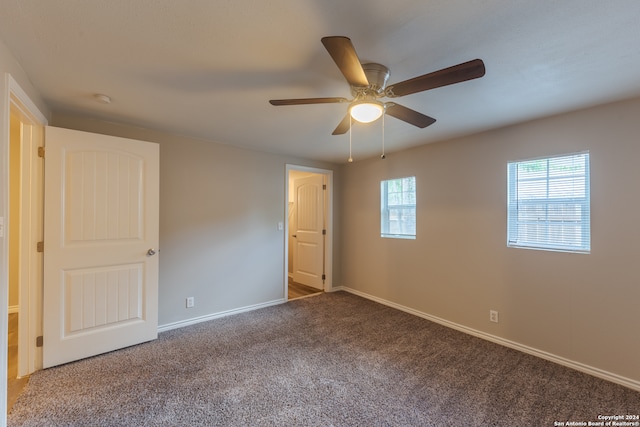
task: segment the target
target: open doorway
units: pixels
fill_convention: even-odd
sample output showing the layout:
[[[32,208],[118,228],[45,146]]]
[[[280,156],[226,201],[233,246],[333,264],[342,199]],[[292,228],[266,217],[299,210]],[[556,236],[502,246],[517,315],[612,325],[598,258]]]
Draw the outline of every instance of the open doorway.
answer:
[[[8,244],[7,261],[8,271],[7,320],[7,365],[6,400],[2,399],[9,409],[26,384],[29,374],[41,368],[41,349],[37,347],[36,337],[42,335],[42,259],[41,247],[43,228],[43,162],[40,156],[44,141],[45,118],[16,84],[10,78],[9,111],[8,166],[9,171],[8,190],[8,213],[6,228]]]
[[[287,165],[286,205],[287,219],[285,250],[285,276],[287,280],[285,294],[287,299],[293,299],[311,295],[331,290],[331,274],[332,268],[331,257],[332,247],[331,243],[332,227],[331,207],[332,201],[332,171],[291,165]]]
[[[20,303],[19,281],[20,273],[20,230],[21,220],[20,215],[21,147],[21,120],[18,109],[11,104],[10,112],[9,173],[9,227],[7,231],[9,247],[8,280],[9,278],[8,301],[7,382],[7,409],[9,410],[28,381],[28,376],[18,376],[19,323]]]

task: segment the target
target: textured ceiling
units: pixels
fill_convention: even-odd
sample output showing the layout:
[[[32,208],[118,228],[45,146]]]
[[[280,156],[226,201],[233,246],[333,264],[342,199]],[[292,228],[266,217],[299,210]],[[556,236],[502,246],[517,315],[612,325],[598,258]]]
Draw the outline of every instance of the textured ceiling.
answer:
[[[421,130],[391,117],[384,121],[387,152],[571,110],[640,95],[640,3],[636,0],[534,0],[406,0],[390,1],[368,0],[120,0],[100,1],[72,0],[0,0],[0,37],[16,57],[53,112],[71,113],[261,150],[336,162],[347,161],[349,135],[334,136],[330,134],[346,113],[346,104],[332,104],[273,107],[268,99],[311,97],[351,97],[348,85],[320,41],[322,36],[341,35],[350,37],[362,62],[379,62],[391,68],[390,84],[476,58],[484,60],[487,74],[482,78],[395,99],[399,103],[438,119],[434,125]],[[381,122],[353,127],[354,160],[379,154],[381,138]],[[95,93],[108,94],[114,101],[107,106],[92,99]]]

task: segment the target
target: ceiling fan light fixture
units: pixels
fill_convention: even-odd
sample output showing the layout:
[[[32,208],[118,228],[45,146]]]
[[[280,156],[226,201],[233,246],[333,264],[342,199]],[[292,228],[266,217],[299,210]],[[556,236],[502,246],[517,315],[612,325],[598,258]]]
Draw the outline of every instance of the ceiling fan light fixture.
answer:
[[[350,113],[351,117],[359,122],[364,123],[369,123],[374,121],[381,117],[384,112],[384,106],[381,102],[373,100],[364,100],[353,104],[350,109]]]

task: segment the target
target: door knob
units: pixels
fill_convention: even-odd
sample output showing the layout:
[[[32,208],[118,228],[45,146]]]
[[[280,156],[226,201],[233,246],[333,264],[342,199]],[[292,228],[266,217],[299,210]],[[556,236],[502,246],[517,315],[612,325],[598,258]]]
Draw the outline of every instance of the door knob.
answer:
[[[156,254],[156,250],[152,248],[147,251],[147,256],[152,256]]]

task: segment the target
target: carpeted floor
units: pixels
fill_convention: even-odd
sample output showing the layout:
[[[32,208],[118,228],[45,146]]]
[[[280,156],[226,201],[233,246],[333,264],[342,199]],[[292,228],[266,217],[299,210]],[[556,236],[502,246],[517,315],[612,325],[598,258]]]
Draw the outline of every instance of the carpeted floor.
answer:
[[[457,426],[554,426],[554,422],[598,422],[598,415],[640,414],[640,393],[450,329],[344,292],[335,292],[220,319],[160,334],[156,341],[35,373],[7,419],[9,426]]]

